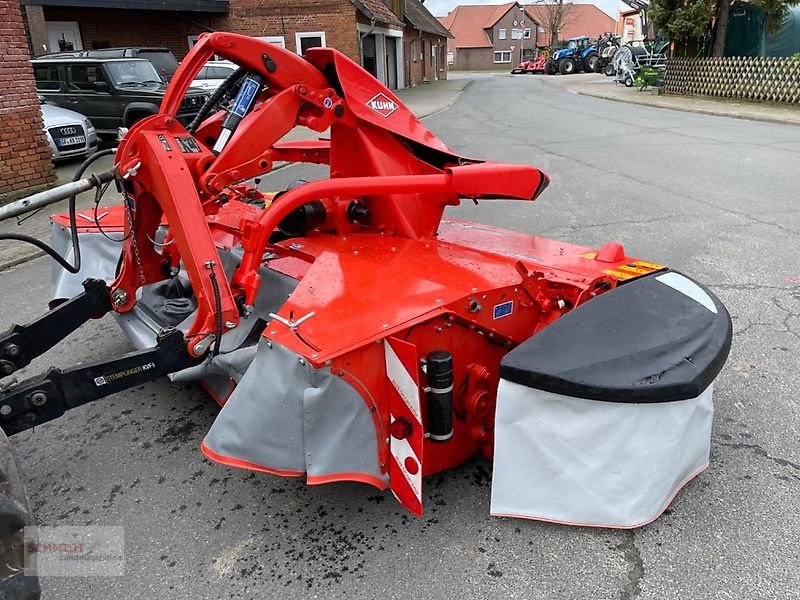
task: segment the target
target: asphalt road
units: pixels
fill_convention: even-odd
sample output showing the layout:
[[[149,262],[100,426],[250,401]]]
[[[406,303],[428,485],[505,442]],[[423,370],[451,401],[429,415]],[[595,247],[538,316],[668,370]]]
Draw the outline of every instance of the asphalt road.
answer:
[[[552,185],[537,203],[488,201],[451,210],[454,215],[592,246],[620,239],[630,255],[668,264],[708,284],[728,306],[735,325],[734,349],[717,385],[711,468],[682,491],[666,514],[649,526],[632,532],[577,528],[488,517],[491,466],[480,459],[425,481],[425,518],[407,516],[390,495],[354,483],[307,487],[302,482],[224,468],[204,460],[197,447],[215,416],[215,405],[197,386],[157,382],[74,411],[60,420],[14,437],[40,524],[125,526],[126,573],[124,577],[45,579],[46,599],[406,598],[730,599],[800,598],[800,418],[798,408],[800,332],[800,207],[797,203],[800,128],[676,112],[583,97],[550,88],[537,77],[479,76],[452,108],[425,121],[452,148],[469,156],[534,164],[551,174]],[[48,292],[50,263],[40,259],[0,274],[2,322],[23,321],[43,310]],[[111,319],[91,323],[33,368],[87,361],[122,353],[130,347]],[[318,176],[320,170],[289,167],[264,183],[274,188],[294,178]]]

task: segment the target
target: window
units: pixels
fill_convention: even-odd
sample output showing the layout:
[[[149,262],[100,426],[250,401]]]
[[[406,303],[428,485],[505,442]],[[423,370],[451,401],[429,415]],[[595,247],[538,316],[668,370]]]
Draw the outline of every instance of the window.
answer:
[[[34,66],[34,72],[36,83],[36,89],[42,91],[55,91],[60,90],[60,84],[57,67],[48,65],[48,66]]]
[[[498,32],[498,39],[500,40],[504,40],[506,39],[507,31],[506,29],[499,29]]]
[[[317,47],[326,47],[325,32],[299,32],[295,34],[296,42],[296,50],[297,54],[302,55],[310,48]]]
[[[141,87],[148,84],[161,84],[162,81],[152,64],[144,60],[137,60],[135,61],[111,61],[106,64],[107,71],[112,79],[117,85],[122,86]]]
[[[539,27],[538,30],[539,33],[544,33],[546,32],[544,27]]]
[[[507,51],[494,51],[494,63],[511,63],[511,50]]]
[[[454,52],[447,52],[447,64],[450,65],[454,65]]]
[[[524,39],[531,39],[531,29],[529,28],[525,28],[524,31]]]
[[[522,39],[523,33],[522,29],[517,28],[513,28],[511,34],[511,39],[513,40],[517,40]]]
[[[257,38],[277,45],[284,49],[286,48],[285,41],[285,36],[263,36]]]
[[[207,79],[225,79],[234,73],[236,69],[234,67],[220,66],[211,65],[207,67]]]
[[[84,92],[89,91],[94,92],[94,82],[104,82],[105,80],[99,66],[95,65],[74,65],[67,68],[67,78],[68,86],[71,91],[80,91]]]

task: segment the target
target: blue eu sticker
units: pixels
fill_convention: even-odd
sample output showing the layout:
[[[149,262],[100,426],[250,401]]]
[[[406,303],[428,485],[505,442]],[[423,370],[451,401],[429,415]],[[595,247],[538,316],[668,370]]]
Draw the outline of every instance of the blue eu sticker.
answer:
[[[234,106],[231,111],[231,112],[240,117],[244,117],[259,89],[259,83],[250,78],[246,78],[236,98]]]
[[[503,303],[495,305],[493,308],[493,319],[498,319],[509,315],[513,313],[513,301],[508,301]]]

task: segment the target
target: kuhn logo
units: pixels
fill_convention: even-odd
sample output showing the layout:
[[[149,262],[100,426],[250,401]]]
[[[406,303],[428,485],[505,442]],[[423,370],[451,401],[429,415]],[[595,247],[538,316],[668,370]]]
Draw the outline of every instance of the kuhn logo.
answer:
[[[368,107],[375,111],[377,113],[384,117],[388,117],[399,108],[399,105],[382,93],[379,93],[366,103]]]

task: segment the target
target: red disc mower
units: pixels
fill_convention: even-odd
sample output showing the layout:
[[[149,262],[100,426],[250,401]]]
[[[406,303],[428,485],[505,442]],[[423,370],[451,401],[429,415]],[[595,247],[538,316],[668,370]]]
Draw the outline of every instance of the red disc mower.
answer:
[[[331,48],[312,48],[302,57],[258,39],[221,32],[203,35],[174,75],[159,113],[136,123],[120,140],[113,171],[27,201],[26,210],[113,180],[124,201],[78,222],[74,211],[53,218],[55,252],[62,255],[55,272],[52,309],[37,321],[0,335],[1,374],[10,375],[90,319],[111,312],[137,349],[129,355],[21,381],[0,391],[0,424],[9,435],[55,418],[73,408],[167,374],[174,380],[199,380],[222,408],[199,449],[212,461],[283,477],[303,477],[310,485],[352,480],[390,491],[407,510],[422,515],[425,477],[461,464],[480,453],[493,463],[491,514],[592,526],[637,527],[657,518],[682,486],[708,466],[713,385],[731,346],[731,321],[722,303],[703,285],[658,263],[629,256],[618,242],[590,248],[442,216],[446,207],[465,201],[536,200],[548,186],[548,176],[535,167],[460,157],[417,120],[397,96],[344,55]],[[214,54],[240,65],[189,124],[177,117],[182,100],[196,74]],[[280,163],[326,164],[330,177],[264,193],[254,181]],[[330,138],[286,142],[285,135],[300,125]]]

